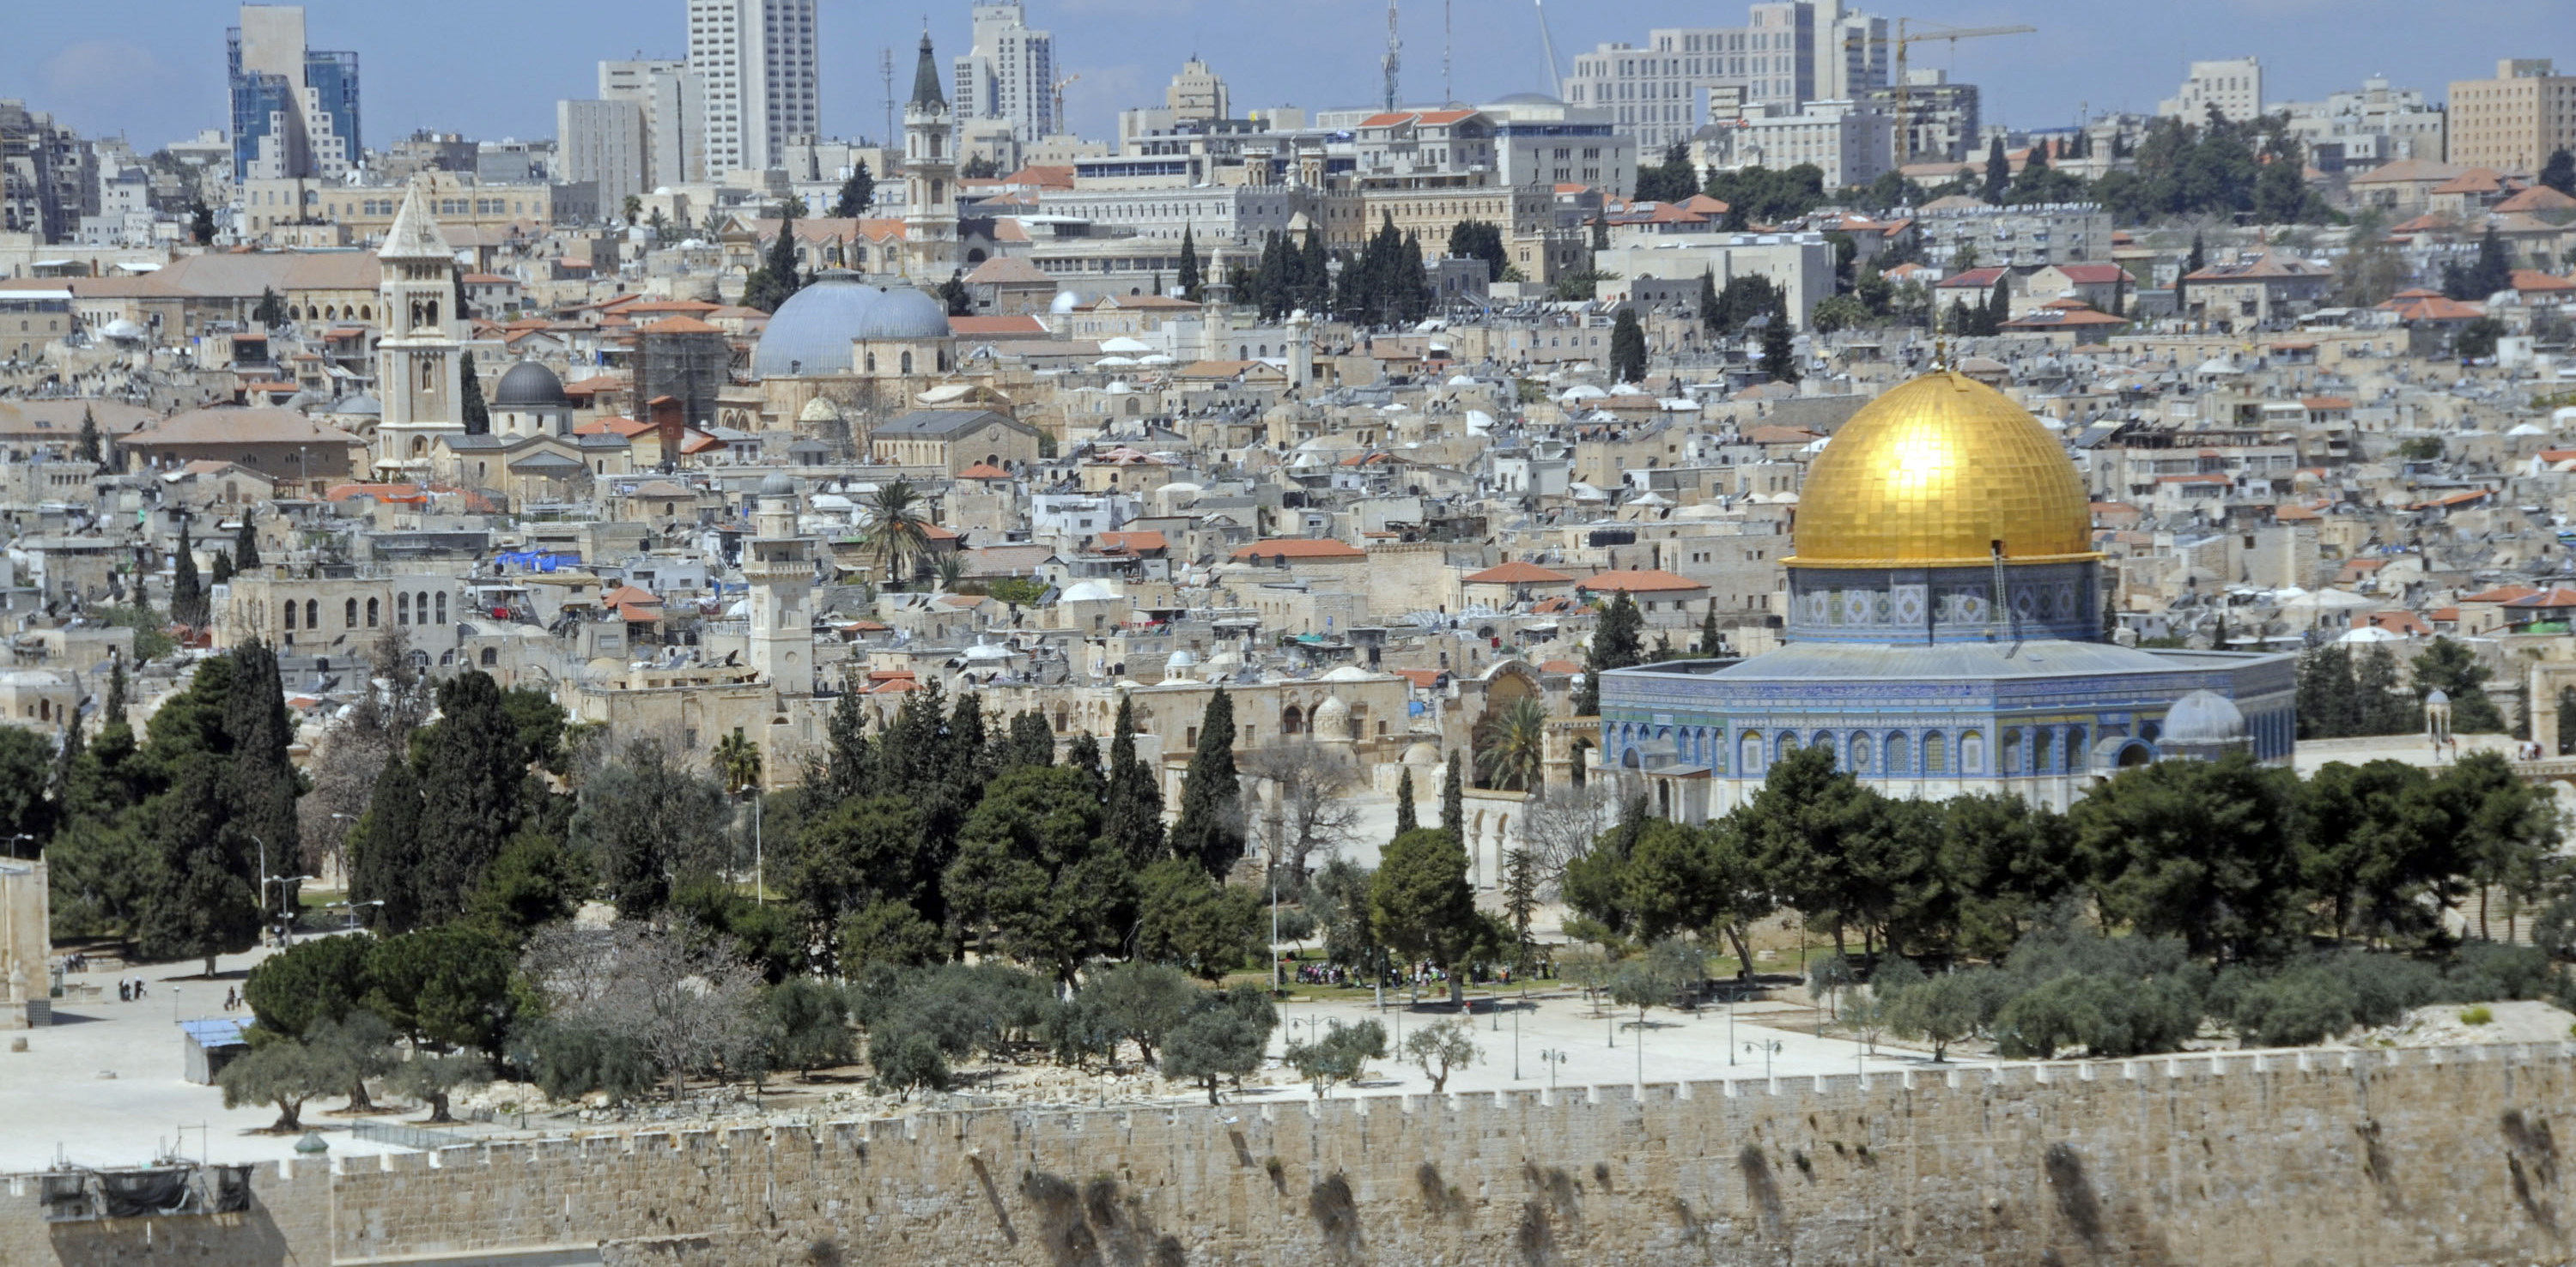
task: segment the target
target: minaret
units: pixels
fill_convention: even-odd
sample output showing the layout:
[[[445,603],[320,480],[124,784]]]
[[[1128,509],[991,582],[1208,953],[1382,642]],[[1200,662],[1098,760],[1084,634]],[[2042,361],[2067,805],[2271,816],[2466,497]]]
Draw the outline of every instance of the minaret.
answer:
[[[438,438],[463,435],[461,368],[454,251],[431,216],[419,184],[411,185],[378,253],[384,336],[378,343],[378,392],[383,410],[375,441],[375,466],[426,479]]]
[[[743,572],[750,591],[748,646],[750,663],[781,697],[811,695],[814,689],[812,613],[809,602],[814,574],[806,542],[797,535],[798,496],[794,479],[782,471],[771,474],[761,485],[753,520],[754,534],[746,544]]]
[[[935,285],[948,279],[957,261],[956,167],[952,116],[944,96],[930,35],[925,31],[921,39],[914,91],[904,110],[907,271],[916,282]]]

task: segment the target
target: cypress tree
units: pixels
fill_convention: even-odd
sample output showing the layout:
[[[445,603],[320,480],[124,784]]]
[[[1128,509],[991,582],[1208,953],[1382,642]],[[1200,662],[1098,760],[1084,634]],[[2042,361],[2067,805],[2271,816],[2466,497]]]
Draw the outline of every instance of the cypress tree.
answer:
[[[1401,836],[1419,828],[1415,797],[1415,785],[1410,767],[1406,767],[1402,772],[1396,792],[1396,836]]]
[[[104,459],[101,433],[91,407],[85,405],[75,452],[76,459],[92,463],[102,463]]]
[[[1609,359],[1614,379],[1621,383],[1642,384],[1645,379],[1647,364],[1647,350],[1643,332],[1633,308],[1622,307],[1615,320],[1610,344]]]
[[[262,563],[258,548],[252,510],[245,509],[237,530],[233,553],[234,566],[237,571],[248,571],[260,567]]]
[[[1764,369],[1779,383],[1797,383],[1801,376],[1794,354],[1793,335],[1786,313],[1785,300],[1764,328],[1762,338]]]
[[[127,678],[123,661],[119,658],[111,661],[111,672],[102,721],[103,725],[127,725],[128,693]]]
[[[1202,287],[1200,262],[1196,251],[1193,230],[1185,224],[1184,235],[1180,250],[1178,273],[1178,284],[1187,300],[1197,302],[1201,296]]]
[[[1599,712],[1600,678],[1604,672],[1643,663],[1642,614],[1626,593],[1621,592],[1601,615],[1586,651],[1585,666],[1585,683],[1576,701],[1576,715],[1597,716]]]
[[[1703,621],[1697,654],[1704,657],[1715,657],[1721,654],[1721,637],[1717,616],[1716,601],[1713,596],[1709,601],[1707,611]]]
[[[1452,748],[1446,760],[1441,800],[1441,828],[1454,838],[1463,841],[1463,795],[1465,784],[1461,759],[1458,750]]]
[[[500,848],[518,828],[526,772],[523,749],[495,678],[470,668],[439,687],[436,698],[442,718],[416,739],[422,805],[416,833],[421,862],[415,870],[423,922],[440,923],[462,914],[464,901],[478,886]],[[621,895],[621,905],[632,900],[632,895]]]
[[[1171,852],[1178,857],[1195,860],[1219,878],[1244,854],[1246,834],[1239,779],[1232,750],[1235,728],[1230,695],[1220,686],[1211,696],[1203,716],[1196,747],[1183,785],[1181,809],[1170,836]]]
[[[491,425],[488,407],[481,387],[474,353],[470,348],[461,353],[460,368],[462,421],[467,435],[489,435]]]
[[[1113,728],[1103,820],[1103,837],[1137,869],[1148,865],[1164,856],[1165,837],[1162,798],[1156,775],[1137,758],[1132,700],[1122,696]]]
[[[2003,204],[2011,173],[2002,135],[1998,134],[1991,139],[1983,177],[1982,194],[1983,201],[1998,205]]]
[[[1298,256],[1297,274],[1299,289],[1293,305],[1321,318],[1330,309],[1332,280],[1327,250],[1318,232],[1310,227]]]
[[[374,926],[383,931],[401,933],[420,925],[422,895],[416,882],[424,867],[419,851],[421,806],[419,784],[401,751],[394,752],[372,791],[367,813],[350,840],[350,896],[354,901],[384,903],[375,909]]]
[[[1713,277],[1713,271],[1704,271],[1699,300],[1699,315],[1704,328],[1714,333],[1720,329],[1722,320],[1720,294]]]
[[[1991,336],[1999,334],[2003,325],[2011,319],[2008,283],[2010,275],[2007,271],[1999,274],[1987,299],[1986,316],[1981,323],[1984,333]]]
[[[206,624],[207,604],[202,582],[193,558],[193,549],[187,524],[182,521],[174,558],[170,611],[173,620],[183,625],[200,626]]]
[[[219,550],[215,555],[211,568],[210,585],[221,586],[229,583],[235,573],[230,554]]]

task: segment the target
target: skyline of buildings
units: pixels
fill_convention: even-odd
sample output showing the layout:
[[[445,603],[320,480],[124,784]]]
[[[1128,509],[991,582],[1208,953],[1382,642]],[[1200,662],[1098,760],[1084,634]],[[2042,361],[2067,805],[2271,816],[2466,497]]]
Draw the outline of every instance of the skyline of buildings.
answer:
[[[314,50],[308,47],[305,9],[298,5],[243,4],[238,25],[227,32],[234,168],[241,178],[337,178],[362,161],[359,58],[356,52]]]
[[[703,131],[707,164],[712,171],[774,167],[791,138],[820,134],[818,47],[815,0],[688,0],[688,62],[700,80],[705,122]]]

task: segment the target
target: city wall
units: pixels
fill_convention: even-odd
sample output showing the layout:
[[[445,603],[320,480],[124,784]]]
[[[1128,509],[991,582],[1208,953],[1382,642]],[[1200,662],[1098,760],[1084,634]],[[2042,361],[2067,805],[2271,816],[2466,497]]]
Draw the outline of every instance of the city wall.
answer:
[[[2576,1109],[2576,1047],[2554,1044],[2376,1052],[2247,1053],[2070,1065],[1628,1087],[1130,1111],[977,1111],[797,1128],[616,1134],[261,1168],[249,1213],[46,1224],[29,1176],[0,1191],[0,1263],[21,1267],[175,1264],[215,1267],[399,1263],[739,1267],[1016,1263],[1047,1267],[1207,1264],[1883,1264],[2426,1264],[2568,1261],[2575,1163],[2554,1142]]]

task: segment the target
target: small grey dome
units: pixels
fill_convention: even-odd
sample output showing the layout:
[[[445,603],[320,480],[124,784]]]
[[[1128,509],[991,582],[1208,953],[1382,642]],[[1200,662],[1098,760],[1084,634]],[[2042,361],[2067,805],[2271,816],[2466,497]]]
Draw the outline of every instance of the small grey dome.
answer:
[[[779,307],[771,317],[757,345],[753,359],[754,374],[762,377],[848,374],[853,369],[851,342],[886,293],[856,280],[856,274],[836,270],[822,274]]]
[[[496,386],[490,402],[491,407],[501,409],[553,409],[570,408],[571,402],[560,379],[552,370],[534,361],[521,361],[507,371]]]
[[[945,307],[938,299],[918,289],[900,288],[883,292],[882,298],[863,317],[853,337],[873,341],[906,341],[949,338],[953,333]]]
[[[382,405],[370,395],[359,393],[345,398],[332,407],[329,412],[340,415],[357,416],[382,416]]]
[[[2446,692],[2436,688],[2428,693],[2424,702],[2429,705],[2446,705],[2451,702]]]
[[[794,498],[797,493],[796,481],[784,469],[770,472],[759,487],[758,495],[765,498],[772,497]]]
[[[2229,700],[2209,690],[2194,690],[2175,702],[2165,717],[2158,742],[2164,744],[2220,744],[2242,741],[2247,735],[2246,721],[2240,710]]]

